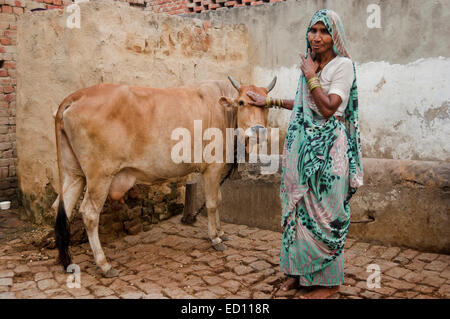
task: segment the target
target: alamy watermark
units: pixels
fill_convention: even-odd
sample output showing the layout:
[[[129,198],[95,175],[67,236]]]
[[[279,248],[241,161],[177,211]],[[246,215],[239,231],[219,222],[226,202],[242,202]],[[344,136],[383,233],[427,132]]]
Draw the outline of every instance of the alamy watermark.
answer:
[[[77,288],[81,288],[81,274],[80,267],[76,264],[70,264],[67,268],[67,272],[70,273],[74,273],[69,275],[66,281],[66,284],[69,289]]]
[[[66,22],[66,26],[71,29],[76,28],[80,28],[81,26],[81,20],[80,9],[79,4],[91,1],[89,0],[75,0],[75,3],[70,5],[66,8],[67,12],[71,13],[67,18]]]
[[[381,28],[381,9],[379,5],[377,4],[369,4],[367,8],[367,13],[369,13],[370,14],[367,19],[366,21],[367,27],[371,29],[376,28]]]
[[[380,288],[381,288],[380,281],[381,283],[381,270],[379,265],[377,264],[369,264],[366,269],[366,272],[373,272],[368,277],[366,281],[366,284],[369,289]]]
[[[259,158],[261,163],[269,165],[261,166],[261,174],[273,174],[277,172],[279,167],[279,128],[270,128],[270,141],[271,155],[267,154],[268,141],[269,137],[268,130],[262,127],[252,127],[245,130],[241,128],[226,128],[225,133],[225,140],[223,134],[223,130],[216,128],[208,128],[203,131],[201,120],[194,120],[193,139],[191,135],[191,131],[186,128],[177,128],[172,131],[171,136],[172,140],[179,141],[171,148],[171,158],[174,163],[229,163],[245,163],[246,157],[246,136],[248,139],[248,147],[249,163],[257,163]],[[203,141],[210,141],[204,147],[203,146]],[[233,143],[236,136],[237,144]],[[236,159],[235,156],[235,148],[236,150]],[[225,152],[225,160],[223,157]]]

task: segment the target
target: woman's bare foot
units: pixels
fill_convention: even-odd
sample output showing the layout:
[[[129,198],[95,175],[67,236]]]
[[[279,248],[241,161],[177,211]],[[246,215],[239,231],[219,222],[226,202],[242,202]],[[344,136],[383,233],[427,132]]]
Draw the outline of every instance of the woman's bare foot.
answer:
[[[334,286],[332,287],[318,287],[309,292],[304,295],[300,296],[300,299],[325,299],[333,295],[338,292],[339,292],[339,286]]]
[[[281,290],[284,291],[288,291],[292,289],[297,289],[299,286],[299,281],[297,277],[290,277],[286,280],[285,280],[281,287]]]

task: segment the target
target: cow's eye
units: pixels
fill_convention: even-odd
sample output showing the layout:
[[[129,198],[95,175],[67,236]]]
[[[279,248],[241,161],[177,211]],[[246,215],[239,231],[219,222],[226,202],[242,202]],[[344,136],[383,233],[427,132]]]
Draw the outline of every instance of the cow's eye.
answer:
[[[244,101],[240,100],[239,99],[238,103],[241,107],[242,106],[244,105]]]

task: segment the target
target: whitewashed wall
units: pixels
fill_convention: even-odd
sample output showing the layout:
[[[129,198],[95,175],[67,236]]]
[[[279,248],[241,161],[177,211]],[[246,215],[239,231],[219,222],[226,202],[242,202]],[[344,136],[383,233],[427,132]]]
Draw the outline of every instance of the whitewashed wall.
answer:
[[[370,62],[356,65],[359,97],[361,134],[364,157],[421,160],[450,161],[450,59],[442,57],[420,59],[412,63],[402,64],[391,64],[387,62]],[[255,68],[252,77],[254,82],[263,83],[270,81],[274,75],[278,76],[278,83],[270,95],[274,97],[294,99],[300,73],[299,65],[294,65],[290,68],[282,67],[274,69]],[[270,115],[270,124],[286,129],[289,121],[290,112],[273,110]]]

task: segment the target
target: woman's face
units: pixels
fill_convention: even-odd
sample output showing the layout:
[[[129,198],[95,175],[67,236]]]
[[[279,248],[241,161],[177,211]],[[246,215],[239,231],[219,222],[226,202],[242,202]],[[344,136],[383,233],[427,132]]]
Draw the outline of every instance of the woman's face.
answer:
[[[331,36],[328,32],[326,27],[322,22],[318,22],[312,26],[308,34],[308,40],[311,46],[312,51],[317,54],[321,54],[333,49],[333,40]]]

